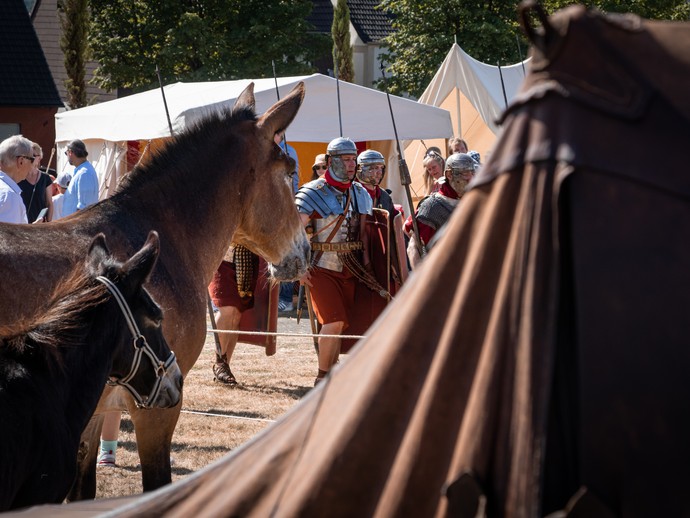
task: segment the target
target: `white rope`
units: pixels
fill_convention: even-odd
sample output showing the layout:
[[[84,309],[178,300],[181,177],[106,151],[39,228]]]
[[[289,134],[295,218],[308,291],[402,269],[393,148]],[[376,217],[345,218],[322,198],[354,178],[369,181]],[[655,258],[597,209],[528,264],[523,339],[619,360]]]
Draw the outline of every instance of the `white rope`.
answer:
[[[329,338],[334,338],[353,339],[357,340],[365,337],[367,335],[345,335],[323,334],[290,333],[267,332],[257,331],[226,330],[215,330],[207,327],[207,334],[218,333],[242,335],[277,336],[291,337],[318,338],[322,337]]]
[[[207,412],[203,412],[190,410],[181,410],[181,413],[186,413],[190,414],[207,416],[214,417],[221,417],[225,418],[245,420],[273,423],[277,421],[270,419],[255,418],[233,415],[219,414]]]

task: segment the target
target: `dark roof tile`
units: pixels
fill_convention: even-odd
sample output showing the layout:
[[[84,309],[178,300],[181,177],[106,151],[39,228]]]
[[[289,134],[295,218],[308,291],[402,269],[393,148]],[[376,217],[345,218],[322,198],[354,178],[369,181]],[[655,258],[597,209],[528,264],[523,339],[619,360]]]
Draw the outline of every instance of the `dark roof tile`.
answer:
[[[330,34],[333,18],[333,7],[330,0],[313,0],[313,9],[307,20],[315,26],[318,33],[326,33]]]
[[[386,14],[381,10],[377,8],[381,0],[348,0],[348,6],[350,10],[350,16],[352,24],[359,35],[365,43],[376,42],[381,40],[392,32],[391,21],[390,16]]]
[[[1,0],[0,5],[0,61],[3,65],[3,71],[0,75],[0,106],[63,106],[61,100],[23,0]]]
[[[348,0],[351,22],[360,37],[365,43],[378,42],[392,32],[390,17],[377,8],[380,0]],[[308,19],[316,28],[318,32],[330,34],[333,17],[333,6],[330,0],[313,0],[314,8]]]

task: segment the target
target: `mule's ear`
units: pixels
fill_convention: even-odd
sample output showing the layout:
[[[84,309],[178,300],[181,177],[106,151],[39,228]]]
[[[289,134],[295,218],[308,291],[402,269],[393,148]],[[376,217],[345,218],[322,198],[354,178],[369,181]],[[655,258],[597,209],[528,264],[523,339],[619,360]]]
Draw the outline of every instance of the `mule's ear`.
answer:
[[[273,142],[275,134],[286,130],[296,115],[303,101],[305,92],[304,82],[299,82],[286,97],[276,103],[258,120],[257,125],[264,135]]]
[[[87,253],[86,262],[87,268],[91,274],[96,275],[100,274],[102,271],[102,265],[111,255],[106,243],[105,237],[103,233],[99,233],[94,237]]]
[[[237,98],[233,107],[233,112],[238,111],[245,109],[250,109],[254,113],[255,109],[254,83],[250,82],[249,84],[241,93]]]
[[[139,286],[147,280],[154,267],[160,251],[160,241],[157,231],[151,231],[148,236],[147,240],[141,249],[128,260],[123,266],[123,271],[127,278],[127,282],[130,287]]]

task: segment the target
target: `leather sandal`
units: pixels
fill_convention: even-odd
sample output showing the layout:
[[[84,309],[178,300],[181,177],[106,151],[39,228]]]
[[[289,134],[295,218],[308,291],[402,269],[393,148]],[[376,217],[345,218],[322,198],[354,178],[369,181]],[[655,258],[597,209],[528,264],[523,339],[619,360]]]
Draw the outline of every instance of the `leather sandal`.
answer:
[[[227,355],[220,356],[216,355],[216,361],[213,366],[214,381],[224,384],[233,386],[238,384],[237,380],[232,373],[229,366],[227,362]]]

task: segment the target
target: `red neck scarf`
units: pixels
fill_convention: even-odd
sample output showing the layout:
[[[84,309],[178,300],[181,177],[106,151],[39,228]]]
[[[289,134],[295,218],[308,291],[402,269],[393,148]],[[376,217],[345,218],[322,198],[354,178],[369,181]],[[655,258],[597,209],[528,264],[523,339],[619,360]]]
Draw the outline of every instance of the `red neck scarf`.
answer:
[[[380,196],[380,187],[378,186],[372,186],[369,184],[362,183],[362,184],[370,195],[373,200],[378,200]]]
[[[324,177],[327,183],[332,186],[337,188],[343,191],[347,191],[351,185],[351,181],[344,183],[339,181],[335,179],[331,176],[330,169],[327,169],[325,175],[324,173]]]
[[[447,181],[442,183],[439,192],[445,196],[454,199],[458,199],[459,197],[455,190],[451,187],[449,182]]]

